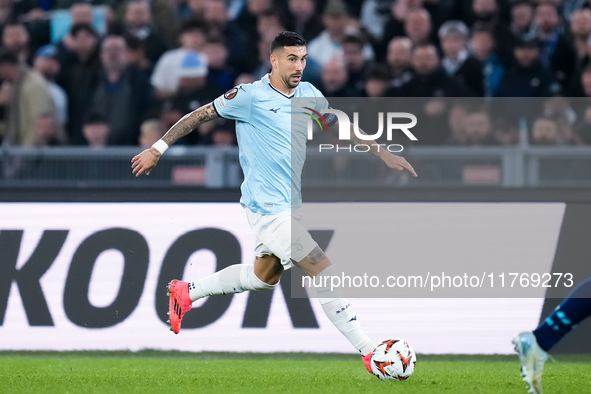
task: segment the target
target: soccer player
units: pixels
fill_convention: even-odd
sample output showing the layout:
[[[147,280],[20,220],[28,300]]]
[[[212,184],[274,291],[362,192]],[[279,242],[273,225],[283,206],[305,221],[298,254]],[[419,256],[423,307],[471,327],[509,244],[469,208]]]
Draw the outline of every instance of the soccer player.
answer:
[[[323,113],[329,106],[322,93],[309,83],[301,81],[307,58],[306,42],[299,34],[287,31],[278,34],[270,44],[272,72],[253,84],[241,84],[209,103],[186,115],[168,130],[161,140],[132,159],[132,172],[137,176],[150,173],[168,147],[203,123],[218,117],[235,120],[240,154],[240,163],[244,173],[244,181],[241,187],[241,204],[244,208],[247,219],[257,238],[255,265],[237,264],[190,283],[173,279],[168,286],[171,331],[178,333],[184,316],[191,308],[194,301],[211,295],[273,289],[279,281],[283,270],[291,268],[294,264],[310,276],[325,275],[330,276],[332,271],[331,262],[300,223],[301,215],[298,209],[301,205],[301,176],[305,155],[305,147],[292,150],[291,97],[312,98],[313,110]],[[346,299],[334,297],[329,288],[318,288],[317,292],[322,308],[330,320],[361,354],[367,369],[371,372],[369,363],[374,344],[363,331],[352,308]],[[408,171],[415,177],[415,171],[405,159],[373,146],[370,152],[381,159],[391,168]],[[328,114],[324,117],[332,127],[338,126],[338,117]],[[360,138],[353,136],[355,143],[364,143]]]
[[[522,368],[522,378],[527,383],[529,392],[535,394],[542,394],[542,377],[544,364],[548,357],[548,351],[555,345],[579,323],[591,315],[591,277],[578,285],[560,305],[532,332],[524,332],[519,334],[512,340],[518,354]]]

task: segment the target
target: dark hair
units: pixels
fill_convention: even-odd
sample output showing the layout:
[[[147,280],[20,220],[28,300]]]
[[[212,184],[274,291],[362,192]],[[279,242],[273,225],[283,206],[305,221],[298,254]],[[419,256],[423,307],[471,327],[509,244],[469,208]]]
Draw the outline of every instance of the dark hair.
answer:
[[[19,63],[18,55],[14,52],[10,50],[4,50],[0,51],[0,64],[7,64],[15,66],[17,66]]]
[[[367,80],[375,80],[388,81],[392,78],[388,70],[384,65],[378,64],[370,68],[367,74]]]
[[[126,34],[124,37],[126,44],[127,48],[131,50],[141,50],[139,49],[145,50],[145,46],[144,41],[137,37],[130,34]]]
[[[106,116],[102,113],[93,111],[86,114],[83,124],[86,125],[109,124],[109,122]]]
[[[206,34],[207,30],[205,23],[203,21],[196,19],[192,19],[187,21],[181,26],[180,33],[181,34],[188,32],[199,31],[203,33],[204,34]]]
[[[483,22],[475,22],[472,28],[472,35],[476,33],[487,33],[496,38],[494,32],[494,26],[490,24]]]
[[[270,52],[273,53],[276,49],[281,48],[288,46],[306,46],[306,41],[302,36],[297,33],[289,31],[283,31],[275,36],[275,37],[271,43],[270,48]]]
[[[209,44],[220,44],[225,46],[226,44],[226,42],[223,36],[219,35],[211,35],[207,38],[206,43]]]
[[[7,27],[11,27],[20,26],[24,28],[24,29],[28,31],[26,28],[26,25],[16,20],[12,19],[11,19],[4,24],[4,29]]]
[[[70,33],[72,36],[76,36],[80,31],[85,31],[90,34],[98,38],[98,34],[97,33],[94,29],[91,24],[85,23],[75,23],[71,28]]]
[[[533,4],[529,1],[525,0],[517,0],[519,1],[514,1],[514,2],[510,4],[510,8],[512,9],[519,6],[527,6],[530,8],[534,8]]]
[[[357,45],[361,48],[363,48],[365,44],[364,40],[361,36],[352,34],[347,34],[344,38],[342,42],[343,46],[345,44],[353,44]]]

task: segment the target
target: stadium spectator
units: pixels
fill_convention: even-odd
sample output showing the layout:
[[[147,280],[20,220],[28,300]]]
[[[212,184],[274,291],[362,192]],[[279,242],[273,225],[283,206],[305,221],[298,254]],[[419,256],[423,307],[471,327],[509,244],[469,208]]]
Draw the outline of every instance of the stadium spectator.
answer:
[[[159,119],[150,119],[143,121],[140,127],[139,145],[145,149],[150,147],[164,135],[167,130]]]
[[[388,45],[386,61],[391,78],[391,83],[394,88],[399,88],[412,78],[411,56],[412,52],[412,41],[406,37],[397,37],[392,39]]]
[[[494,144],[493,137],[492,125],[489,113],[484,109],[477,109],[475,110],[469,111],[465,119],[464,130],[464,138],[462,146],[484,146]]]
[[[256,50],[255,44],[248,42],[241,29],[235,22],[230,20],[228,8],[224,0],[205,0],[206,5],[203,18],[206,27],[207,35],[212,36],[223,37],[227,48],[228,58],[227,65],[238,72],[247,71],[251,71],[255,64],[252,58],[252,53],[249,49]]]
[[[448,140],[445,142],[449,145],[465,145],[465,126],[466,118],[468,114],[468,107],[464,102],[457,101],[453,103],[449,109],[447,116],[448,136],[449,134]]]
[[[179,76],[179,82],[177,93],[165,105],[183,114],[191,112],[221,95],[223,92],[216,84],[209,82],[207,78],[208,72],[207,62],[204,57],[193,52],[189,52],[178,67],[176,72]],[[193,133],[181,140],[180,144],[204,144],[208,143],[206,136],[213,124],[201,125],[197,133]]]
[[[506,146],[513,146],[518,144],[520,140],[519,128],[515,124],[507,123],[502,122],[494,128],[493,133],[493,142],[495,145]]]
[[[583,114],[582,118],[575,128],[575,133],[582,142],[588,145],[591,145],[591,106],[584,108],[582,114]]]
[[[257,36],[260,37],[272,38],[281,32],[286,30],[284,26],[282,19],[279,14],[273,11],[267,11],[258,16],[257,21]]]
[[[525,1],[517,1],[511,6],[510,13],[511,18],[510,27],[511,32],[517,37],[529,37],[535,34],[533,23],[533,19],[534,9],[532,3]]]
[[[577,53],[579,62],[588,57],[589,47],[589,40],[591,37],[591,10],[587,9],[582,9],[573,13],[570,27],[573,39],[573,43]]]
[[[536,8],[534,16],[534,24],[536,28],[537,37],[540,47],[540,58],[541,62],[552,74],[554,78],[564,89],[572,76],[575,68],[577,56],[574,47],[565,34],[561,32],[560,20],[556,6],[550,3],[540,3]]]
[[[4,81],[0,94],[0,104],[5,105],[6,109],[5,121],[2,125],[0,133],[3,137],[3,142],[13,145],[28,146],[40,145],[39,136],[35,133],[37,119],[43,114],[50,114],[55,117],[55,107],[45,79],[36,71],[19,61],[18,54],[10,51],[5,51],[0,54],[0,78]]]
[[[163,53],[169,49],[168,45],[162,35],[155,27],[152,22],[152,16],[150,7],[150,3],[146,0],[129,0],[127,6],[124,17],[123,35],[131,35],[137,37],[145,43],[146,55],[151,62],[155,64]]]
[[[71,26],[79,24],[86,24],[92,26],[93,24],[93,8],[91,4],[87,2],[76,2],[69,7],[70,16],[70,22]],[[74,40],[70,29],[61,39],[58,45],[60,52],[67,50],[74,51],[74,46],[76,45],[73,40]]]
[[[471,7],[467,20],[467,25],[471,28],[477,23],[488,25],[493,30],[497,45],[495,51],[505,65],[512,64],[513,59],[512,52],[512,45],[514,41],[514,37],[508,25],[501,18],[501,12],[498,0],[472,0]]]
[[[37,141],[37,146],[43,147],[64,145],[66,142],[66,136],[62,125],[59,124],[53,113],[43,113],[37,118],[35,126],[35,133]]]
[[[111,129],[108,119],[103,114],[96,112],[91,112],[85,116],[83,124],[83,132],[87,145],[94,148],[103,148],[107,146]]]
[[[178,69],[179,65],[189,52],[204,53],[206,38],[206,28],[201,22],[195,21],[187,21],[182,27],[179,39],[181,46],[178,48],[172,49],[164,53],[156,64],[150,80],[158,98],[165,99],[172,97],[175,93],[178,85],[179,76],[173,71]]]
[[[482,24],[475,24],[470,42],[470,47],[474,58],[480,62],[481,69],[484,79],[484,96],[489,97],[496,96],[500,83],[505,72],[505,68],[497,54],[494,52],[495,44],[495,38],[492,30]]]
[[[557,96],[544,99],[542,105],[542,113],[544,117],[554,120],[558,128],[562,145],[581,145],[584,143],[574,131],[574,127],[577,117],[576,111],[572,108],[569,100],[563,97]]]
[[[531,141],[532,145],[560,145],[562,142],[558,126],[554,120],[550,118],[546,117],[540,117],[533,122],[532,128]]]
[[[332,60],[343,60],[343,51],[342,44],[344,39],[347,34],[355,34],[356,30],[350,25],[351,21],[346,5],[340,0],[330,0],[325,9],[323,15],[323,22],[325,29],[314,39],[309,43],[307,49],[309,58],[322,66]],[[372,59],[374,55],[373,51],[369,45],[365,45],[363,52],[364,59]]]
[[[350,97],[356,93],[349,89],[347,85],[348,73],[342,61],[334,60],[325,64],[322,69],[320,91],[327,97]]]
[[[94,18],[93,11],[93,7],[91,3],[83,1],[78,1],[80,2],[75,2],[71,5],[69,9],[71,20],[72,25],[79,23],[85,23],[92,24]]]
[[[17,3],[15,3],[11,1],[1,1],[0,4],[0,26],[4,26],[14,19],[15,15],[15,10],[14,10]]]
[[[33,64],[34,69],[42,75],[45,79],[50,93],[56,108],[56,115],[55,120],[61,128],[65,127],[68,117],[68,99],[66,93],[62,87],[58,85],[55,81],[60,69],[60,64],[58,58],[58,51],[56,47],[52,45],[48,45],[41,47],[37,52]]]
[[[146,76],[146,78],[150,78],[153,72],[153,65],[147,57],[146,55],[145,44],[142,40],[134,36],[125,36],[127,64],[143,72]]]
[[[308,42],[319,35],[322,31],[322,20],[317,12],[317,5],[315,0],[289,0],[288,5],[291,17],[290,20],[291,22],[289,26],[290,30],[297,32]]]
[[[570,97],[591,97],[591,65],[589,65],[589,61],[587,59],[587,65],[585,65],[581,72],[572,80],[571,86],[568,92]]]
[[[503,77],[497,93],[499,97],[543,97],[555,92],[557,88],[553,81],[552,75],[542,64],[539,58],[540,51],[536,39],[522,39],[517,42],[514,49],[514,54],[516,61],[516,65],[508,70]]]
[[[261,37],[258,36],[257,29],[257,20],[259,16],[266,12],[274,10],[274,5],[272,0],[247,0],[245,6],[235,20],[236,25],[238,26],[244,41],[245,57],[257,52],[257,43]],[[238,70],[241,71],[251,71],[250,69]]]
[[[234,84],[235,75],[232,69],[227,65],[228,55],[228,50],[222,37],[209,37],[205,46],[205,51],[208,61],[208,74],[207,78],[212,84],[216,85],[224,92],[232,88]]]
[[[384,51],[387,46],[395,37],[405,36],[404,26],[406,17],[409,10],[422,7],[422,0],[416,1],[396,1],[391,3],[389,9],[388,18],[383,25],[383,31],[380,35],[380,42],[379,47],[384,48],[380,52]]]
[[[19,61],[31,64],[30,41],[30,37],[28,32],[24,25],[20,23],[9,22],[4,27],[2,31],[2,48],[17,54]]]
[[[168,0],[149,0],[150,9],[152,17],[152,25],[164,40],[168,48],[177,41],[182,21],[182,20],[176,11],[176,5],[174,1]]]
[[[387,97],[392,95],[390,79],[391,79],[390,75],[385,67],[381,65],[374,65],[369,71],[368,73],[364,91],[363,96],[370,97]]]
[[[419,45],[413,49],[411,57],[411,63],[413,71],[413,77],[400,88],[399,95],[405,97],[462,97],[467,95],[464,87],[456,81],[448,76],[440,66],[440,58],[434,45]]]
[[[427,19],[424,14],[418,18],[419,13],[415,14],[416,19],[414,23],[421,18],[429,23],[429,31],[435,32],[442,23],[447,20],[460,19],[463,15],[460,9],[464,2],[412,0],[399,0],[390,2],[386,1],[383,2],[378,0],[377,2],[383,7],[389,7],[390,11],[388,20],[384,23],[384,31],[381,39],[380,48],[383,50],[392,38],[406,35],[405,22],[408,13],[415,10],[425,10],[429,14]],[[423,41],[424,43],[431,42],[437,37],[430,37],[429,41]],[[418,25],[414,28],[421,29]],[[424,25],[425,29],[428,26]]]
[[[416,8],[408,11],[404,20],[404,33],[412,42],[413,46],[424,45],[429,44],[433,42],[432,36],[432,24],[430,14],[423,8]]]
[[[217,122],[212,129],[210,133],[211,144],[217,146],[231,146],[236,145],[236,134],[233,128],[231,123],[227,122]]]
[[[309,42],[307,48],[308,56],[322,66],[335,58],[342,59],[342,41],[346,34],[346,28],[349,23],[349,17],[346,5],[342,2],[338,0],[331,0],[326,6],[322,18],[324,29],[318,36]]]
[[[378,43],[384,38],[384,34],[385,26],[390,16],[389,14],[390,0],[366,0],[364,1],[355,0],[351,1],[348,1],[349,7],[364,30],[364,31],[368,33],[370,41]],[[356,13],[354,3],[359,6],[359,14]]]
[[[470,13],[471,14],[467,15],[468,23],[471,27],[475,22],[493,23],[497,24],[500,12],[499,7],[497,0],[471,0],[471,6]]]
[[[263,76],[271,71],[271,64],[269,58],[269,48],[271,41],[270,39],[261,38],[257,45],[257,58],[258,62],[252,71],[253,76],[258,79],[262,78]]]
[[[100,64],[97,47],[98,47],[98,36],[92,26],[88,24],[81,23],[72,26],[70,33],[73,39],[71,51],[68,50],[61,59],[61,68],[56,80],[64,89],[68,97],[68,133],[70,143],[77,145],[86,143],[82,133],[82,126],[83,118],[89,106],[89,98],[88,91],[92,89],[92,85],[95,80]]]
[[[441,26],[438,33],[439,38],[444,55],[441,61],[442,66],[447,75],[465,86],[471,95],[482,97],[485,93],[484,86],[484,78],[480,62],[474,57],[469,54],[466,45],[469,34],[468,29],[465,24],[459,21],[448,21]]]
[[[204,0],[186,0],[188,1],[176,2],[177,6],[177,14],[183,23],[189,20],[201,20],[204,18],[206,3]]]
[[[160,111],[159,118],[162,123],[167,130],[180,120],[184,114],[177,108],[172,107],[172,100],[170,99],[163,102]]]
[[[365,42],[359,35],[347,35],[343,41],[343,57],[348,76],[346,85],[353,96],[358,96],[363,90],[367,73],[371,66],[371,62],[367,60],[363,57],[363,50]]]
[[[151,87],[144,73],[128,65],[126,60],[125,41],[122,36],[110,35],[105,38],[101,45],[101,69],[98,76],[98,80],[94,89],[88,92],[91,100],[91,112],[97,112],[102,114],[107,118],[111,130],[108,141],[108,145],[136,145],[138,140],[140,123],[142,118],[153,106],[153,100]]]

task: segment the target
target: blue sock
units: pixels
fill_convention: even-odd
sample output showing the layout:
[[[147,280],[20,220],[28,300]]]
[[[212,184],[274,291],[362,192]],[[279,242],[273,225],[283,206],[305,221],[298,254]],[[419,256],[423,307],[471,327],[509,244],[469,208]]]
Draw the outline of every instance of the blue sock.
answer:
[[[591,277],[585,281],[579,284],[561,304],[533,331],[538,343],[543,350],[548,351],[577,325],[586,318],[591,316]]]

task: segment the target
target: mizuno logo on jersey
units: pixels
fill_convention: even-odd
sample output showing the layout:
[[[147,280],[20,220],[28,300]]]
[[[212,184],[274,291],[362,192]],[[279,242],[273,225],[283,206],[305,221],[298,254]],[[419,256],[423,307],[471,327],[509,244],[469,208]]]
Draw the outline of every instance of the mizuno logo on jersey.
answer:
[[[281,109],[280,107],[275,109],[273,108],[269,109],[269,111],[271,111],[275,113],[277,113],[278,110]]]

